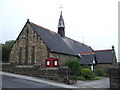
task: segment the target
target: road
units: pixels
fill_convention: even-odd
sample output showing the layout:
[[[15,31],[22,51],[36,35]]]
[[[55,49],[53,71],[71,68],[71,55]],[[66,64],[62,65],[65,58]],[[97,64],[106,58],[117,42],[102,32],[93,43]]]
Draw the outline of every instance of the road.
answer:
[[[50,85],[43,83],[32,81],[21,79],[13,77],[3,75],[2,78],[2,88],[62,88],[57,86],[51,85]]]
[[[110,78],[106,78],[102,77],[100,80],[84,81],[77,81],[77,83],[72,85],[68,85],[61,83],[60,83],[53,81],[45,79],[32,77],[21,75],[10,73],[4,72],[0,72],[0,77],[2,76],[2,78],[0,78],[1,79],[0,81],[3,81],[1,82],[0,83],[0,87],[5,88],[58,88],[62,89],[60,88],[66,89],[64,88],[70,89],[70,90],[74,88],[74,89],[77,88],[110,88],[109,79]],[[1,84],[2,83],[2,86]]]
[[[82,88],[110,88],[110,83],[109,85],[110,81],[109,83],[109,78],[102,77],[100,80],[96,80],[82,81],[77,81],[77,83],[72,86],[76,86]]]

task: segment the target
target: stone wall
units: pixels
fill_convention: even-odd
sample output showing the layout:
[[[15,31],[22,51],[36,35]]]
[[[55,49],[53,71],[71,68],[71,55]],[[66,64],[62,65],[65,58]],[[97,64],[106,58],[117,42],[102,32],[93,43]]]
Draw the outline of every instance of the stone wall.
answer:
[[[109,68],[109,72],[110,80],[110,88],[120,88],[120,66],[111,66],[113,67]]]
[[[43,60],[47,58],[48,54],[47,56],[48,53],[46,52],[48,51],[46,46],[39,36],[37,34],[32,28],[29,23],[27,23],[21,32],[16,41],[11,50],[11,52],[9,60],[10,62],[14,62],[19,63],[19,56],[20,46],[22,49],[22,64],[25,64],[25,57],[26,43],[29,43],[28,48],[28,64],[31,64],[32,58],[32,48],[34,45],[35,49],[35,63],[38,63],[44,66],[44,64]],[[28,40],[27,42],[25,41]],[[28,36],[27,34],[28,32]]]
[[[112,64],[98,64],[94,66],[94,69],[97,70],[101,70],[106,72],[107,71],[108,73],[110,66],[111,68]]]
[[[68,82],[70,81],[68,75],[69,77],[69,68],[67,67],[51,68],[42,68],[38,65],[33,65],[35,66],[31,65],[15,65],[9,64],[6,64],[2,65],[2,71],[15,73],[18,74],[26,75],[36,77],[44,78],[54,80],[59,82],[69,84],[73,84],[77,82],[71,83]],[[77,80],[72,80],[75,81]]]

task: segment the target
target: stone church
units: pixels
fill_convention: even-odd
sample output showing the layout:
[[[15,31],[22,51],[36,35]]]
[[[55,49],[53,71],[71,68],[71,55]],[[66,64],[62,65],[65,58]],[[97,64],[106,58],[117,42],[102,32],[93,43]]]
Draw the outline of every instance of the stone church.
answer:
[[[45,67],[45,60],[52,57],[54,58],[58,58],[59,62],[59,66],[62,66],[66,60],[67,60],[74,57],[76,58],[80,58],[83,63],[84,64],[93,65],[93,62],[97,63],[97,61],[96,52],[98,53],[98,51],[94,51],[91,47],[82,43],[65,36],[65,26],[62,14],[62,10],[61,12],[58,24],[58,31],[57,33],[43,27],[32,22],[28,19],[25,25],[20,33],[17,38],[11,50],[10,57],[9,59],[10,63],[16,63],[22,65],[28,65],[39,64],[42,66],[40,67]],[[112,61],[108,64],[112,65],[114,63],[113,58],[109,58],[111,59],[107,61]],[[112,50],[108,56],[113,56],[113,48]],[[99,57],[99,53],[98,55],[97,53],[98,57]]]

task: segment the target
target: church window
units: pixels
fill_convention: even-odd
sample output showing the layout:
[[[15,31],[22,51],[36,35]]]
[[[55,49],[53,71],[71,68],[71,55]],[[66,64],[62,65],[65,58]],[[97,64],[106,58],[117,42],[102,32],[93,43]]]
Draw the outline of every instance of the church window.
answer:
[[[26,37],[28,37],[29,33],[29,31],[27,27],[26,33]]]
[[[28,48],[29,50],[28,46],[29,48],[29,43],[28,39],[26,39],[25,52],[25,64],[28,64],[28,50],[29,52]]]
[[[35,62],[35,46],[33,46],[32,49],[32,59],[31,63],[34,64]]]
[[[20,47],[19,52],[19,64],[22,64],[22,47]]]

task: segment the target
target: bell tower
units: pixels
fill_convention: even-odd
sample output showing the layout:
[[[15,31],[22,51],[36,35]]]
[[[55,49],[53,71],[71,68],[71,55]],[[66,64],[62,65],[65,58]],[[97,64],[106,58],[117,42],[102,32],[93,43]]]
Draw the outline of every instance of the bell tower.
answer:
[[[65,35],[65,26],[62,14],[62,10],[61,12],[58,24],[58,34],[62,37],[66,36]]]

